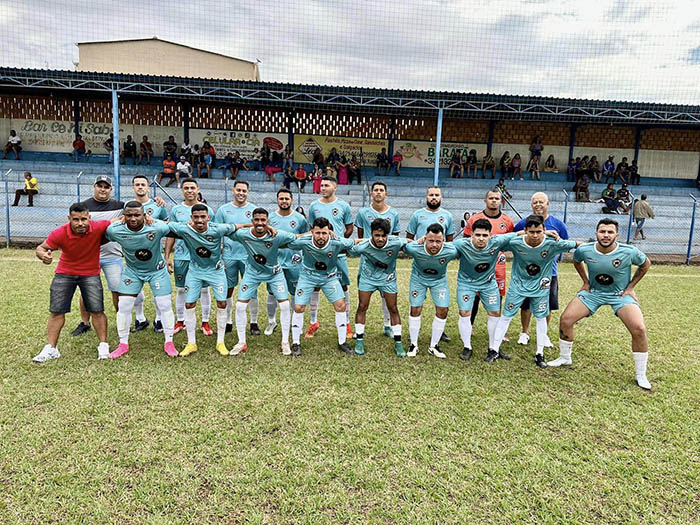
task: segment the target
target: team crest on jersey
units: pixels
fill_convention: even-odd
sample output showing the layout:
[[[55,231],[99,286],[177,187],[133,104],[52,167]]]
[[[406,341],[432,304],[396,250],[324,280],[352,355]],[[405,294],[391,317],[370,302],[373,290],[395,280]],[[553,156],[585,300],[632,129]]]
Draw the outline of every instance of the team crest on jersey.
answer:
[[[128,278],[124,279],[124,284],[128,286],[128,285],[132,284],[132,280]]]
[[[294,254],[291,259],[292,264],[299,264],[301,261],[301,256],[298,254]]]
[[[150,260],[152,256],[152,252],[150,250],[146,249],[139,249],[134,252],[134,256],[139,260],[142,261],[146,261]]]
[[[264,244],[267,249],[270,249],[272,246],[272,242],[268,241],[267,240]]]
[[[149,241],[153,241],[155,238],[155,233],[153,232],[149,232],[146,237]]]
[[[250,218],[252,216],[252,212],[250,210],[245,212],[247,213],[245,214],[246,218]]]
[[[187,293],[189,290],[189,286],[185,286],[184,289],[185,292]]]
[[[214,237],[210,235],[206,235],[208,236],[205,236],[205,238],[208,242],[212,242],[214,241]]]
[[[438,218],[438,222],[440,223],[444,223],[445,221],[445,220],[444,216],[439,216]]]
[[[149,215],[153,215],[154,211],[152,208],[150,208],[146,210],[146,213]]]
[[[621,259],[617,258],[612,261],[612,265],[614,268],[618,268],[621,264],[622,263]]]
[[[390,250],[386,251],[387,258],[388,257],[392,257],[394,252],[393,250]]]
[[[333,208],[332,213],[333,217],[338,216],[338,215],[340,212],[341,211],[337,208]]]
[[[549,252],[547,250],[543,250],[540,255],[543,259],[547,257],[549,254]]]
[[[507,228],[506,227],[504,223],[500,223],[499,226],[500,230],[503,231]]]
[[[289,223],[291,228],[295,228],[297,224],[296,221],[290,221],[290,223]]]
[[[412,297],[417,298],[419,294],[420,293],[416,290],[413,290],[412,293]]]
[[[332,258],[333,256],[333,252],[328,252],[327,255],[328,258]]]
[[[439,264],[443,265],[447,262],[446,258],[443,257],[438,260]]]

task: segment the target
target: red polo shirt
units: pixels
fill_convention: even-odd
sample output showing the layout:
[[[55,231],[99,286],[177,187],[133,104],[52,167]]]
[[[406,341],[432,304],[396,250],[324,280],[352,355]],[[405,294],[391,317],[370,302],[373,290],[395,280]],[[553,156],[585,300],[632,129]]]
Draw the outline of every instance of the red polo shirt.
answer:
[[[87,233],[83,235],[77,235],[71,229],[69,224],[62,225],[51,232],[47,238],[46,243],[52,250],[61,249],[61,255],[55,273],[79,276],[88,276],[99,275],[100,271],[99,259],[102,240],[104,234],[111,221],[107,220],[100,220],[96,221],[90,221]]]

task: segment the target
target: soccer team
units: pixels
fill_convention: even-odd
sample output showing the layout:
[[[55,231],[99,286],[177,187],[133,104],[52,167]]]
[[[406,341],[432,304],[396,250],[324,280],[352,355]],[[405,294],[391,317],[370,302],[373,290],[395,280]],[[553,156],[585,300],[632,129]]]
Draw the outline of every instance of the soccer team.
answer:
[[[307,218],[292,209],[292,193],[284,188],[277,192],[277,210],[271,211],[248,202],[248,182],[236,180],[232,201],[215,211],[198,201],[199,188],[196,179],[182,180],[183,202],[167,213],[162,203],[148,199],[148,178],[136,175],[133,180],[135,199],[123,205],[123,213],[110,220],[92,220],[86,203],[71,205],[68,224],[55,229],[37,249],[37,258],[51,265],[53,249],[63,250],[51,286],[48,343],[33,361],[42,362],[61,356],[56,345],[77,286],[99,339],[98,358],[117,358],[129,352],[129,333],[149,325],[142,315],[132,330],[131,320],[135,305],[141,303],[146,282],[153,292],[156,314],[154,329],[164,333],[164,352],[171,357],[178,355],[172,336],[184,328],[188,343],[178,354],[185,357],[197,351],[196,302],[202,301],[202,333],[213,335],[209,322],[210,288],[216,304],[217,336],[216,350],[222,355],[237,355],[247,349],[247,315],[250,311],[250,336],[259,335],[257,298],[260,285],[266,285],[269,322],[263,333],[271,337],[277,328],[276,309],[280,310],[281,351],[285,355],[300,356],[305,309],[310,306],[310,323],[304,336],[311,339],[320,327],[317,316],[321,291],[334,308],[339,350],[347,354],[364,355],[366,314],[373,292],[379,292],[383,307],[384,335],[392,338],[397,357],[416,357],[423,305],[429,292],[435,309],[427,353],[445,359],[439,342],[449,340],[444,331],[447,322],[451,295],[447,274],[449,261],[459,259],[456,293],[463,361],[472,358],[471,336],[479,302],[487,312],[488,341],[485,362],[511,358],[500,350],[512,318],[520,311],[523,328],[517,343],[527,345],[531,312],[536,320],[536,365],[542,368],[570,365],[575,323],[608,304],[631,333],[636,382],[643,389],[651,389],[646,373],[648,346],[644,321],[634,288],[650,267],[650,260],[636,248],[618,242],[618,224],[613,219],[601,219],[595,229],[596,242],[582,243],[569,240],[565,224],[548,214],[549,202],[544,192],[532,195],[532,214],[515,225],[501,210],[501,196],[497,189],[486,192],[485,209],[468,220],[462,238],[456,239],[451,213],[443,209],[441,189],[431,186],[426,192],[426,206],[413,213],[402,239],[397,211],[387,204],[387,184],[377,181],[371,186],[371,204],[359,210],[354,220],[349,204],[336,196],[337,182],[325,176],[321,183],[321,197],[310,205]],[[552,309],[558,309],[557,257],[570,250],[583,285],[560,316],[559,358],[546,362],[543,349],[553,346],[546,335]],[[118,282],[107,281],[116,298],[119,345],[109,352],[100,275],[100,246],[107,242],[116,243],[125,260]],[[401,319],[397,306],[397,259],[401,253],[412,259],[409,287],[409,349],[403,347]],[[361,257],[356,282],[358,297],[354,335],[351,326],[348,257]],[[506,293],[505,278],[505,252],[513,253],[512,274]],[[226,332],[232,331],[234,309],[237,341],[230,352],[224,341]],[[176,310],[172,313],[170,272],[175,274]],[[112,187],[109,177],[99,176],[94,185],[106,186]],[[354,348],[347,341],[355,336]],[[639,267],[631,277],[631,266]],[[350,239],[356,227],[357,239]]]

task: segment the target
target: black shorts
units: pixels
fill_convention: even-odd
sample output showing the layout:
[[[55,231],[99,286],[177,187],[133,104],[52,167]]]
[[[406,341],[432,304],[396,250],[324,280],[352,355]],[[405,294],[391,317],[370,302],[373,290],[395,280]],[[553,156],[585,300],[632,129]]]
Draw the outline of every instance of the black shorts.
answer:
[[[49,309],[51,313],[60,314],[71,312],[71,303],[76,287],[80,287],[81,295],[87,312],[92,313],[100,313],[104,311],[103,294],[103,290],[100,275],[90,276],[79,276],[63,274],[56,274],[51,282],[50,291],[50,305]]]
[[[552,276],[550,284],[549,303],[550,311],[557,310],[559,309],[558,296],[558,276]],[[525,298],[521,306],[521,310],[530,310],[530,298]]]

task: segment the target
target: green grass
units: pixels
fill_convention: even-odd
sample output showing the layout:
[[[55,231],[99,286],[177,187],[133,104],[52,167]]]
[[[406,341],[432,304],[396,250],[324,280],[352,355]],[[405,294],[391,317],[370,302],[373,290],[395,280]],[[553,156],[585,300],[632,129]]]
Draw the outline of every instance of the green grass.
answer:
[[[454,342],[443,346],[449,357],[443,362],[426,355],[432,307],[425,308],[419,357],[401,360],[393,355],[391,340],[380,336],[381,316],[378,304],[373,302],[367,324],[367,356],[346,357],[337,352],[330,305],[323,303],[321,333],[304,347],[303,358],[284,358],[279,352],[279,335],[251,339],[245,356],[222,358],[214,350],[215,339],[199,335],[200,351],[188,359],[168,359],[162,351],[162,337],[150,331],[132,336],[132,353],[114,362],[97,361],[95,332],[74,339],[69,332],[78,323],[77,298],[60,341],[61,359],[38,366],[29,360],[44,346],[49,284],[54,267],[44,266],[25,250],[0,251],[2,404],[0,410],[0,522],[169,523],[202,522],[304,523],[583,522],[687,523],[700,521],[700,409],[698,293],[700,282],[699,268],[654,266],[638,288],[650,336],[649,377],[655,389],[649,394],[635,385],[628,333],[607,308],[578,326],[572,368],[540,370],[531,362],[534,349],[505,344],[514,359],[489,365],[482,361],[486,348],[485,316],[480,313],[474,335],[475,359],[460,362],[456,312],[451,311],[447,329]],[[578,288],[578,279],[569,263],[563,264],[559,296],[565,305]],[[407,313],[408,262],[400,262],[401,313]],[[110,305],[110,342],[117,342]],[[519,323],[514,322],[508,336],[515,341]],[[184,345],[184,334],[175,337],[178,348]],[[550,332],[556,342],[556,315]],[[267,321],[262,307],[261,326]]]

